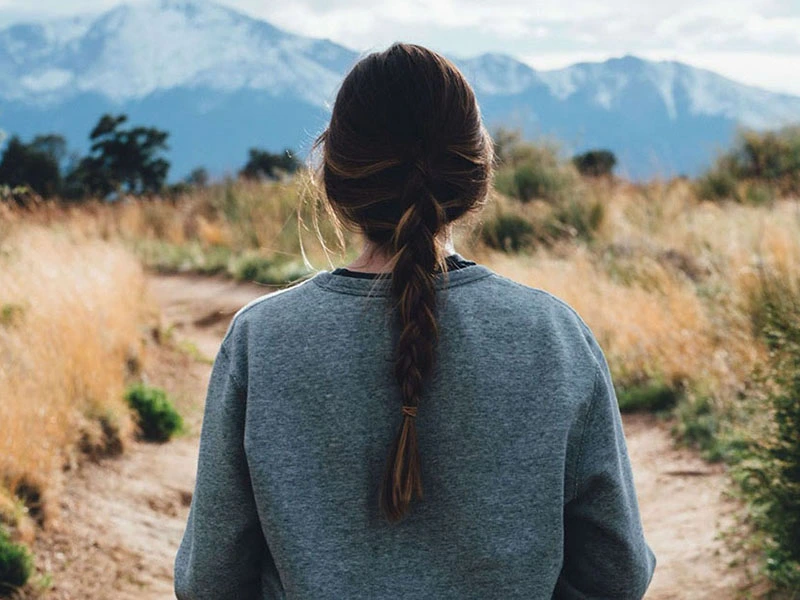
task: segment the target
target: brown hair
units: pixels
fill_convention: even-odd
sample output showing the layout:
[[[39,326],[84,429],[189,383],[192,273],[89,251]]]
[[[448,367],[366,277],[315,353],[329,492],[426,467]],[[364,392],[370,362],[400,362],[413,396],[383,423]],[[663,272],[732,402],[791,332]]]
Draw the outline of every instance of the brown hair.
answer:
[[[435,277],[438,271],[447,277],[445,254],[436,235],[450,223],[470,212],[477,212],[485,204],[492,182],[495,163],[494,143],[482,122],[480,110],[471,86],[452,61],[420,45],[396,42],[383,52],[373,52],[360,59],[346,76],[337,93],[328,127],[313,141],[312,152],[323,149],[317,177],[323,179],[328,211],[338,229],[339,218],[350,228],[362,233],[391,259],[391,295],[399,327],[394,372],[402,393],[403,422],[388,458],[380,490],[379,507],[388,520],[397,521],[407,512],[413,495],[423,496],[415,419],[424,384],[433,367],[434,350],[439,334],[436,317]]]

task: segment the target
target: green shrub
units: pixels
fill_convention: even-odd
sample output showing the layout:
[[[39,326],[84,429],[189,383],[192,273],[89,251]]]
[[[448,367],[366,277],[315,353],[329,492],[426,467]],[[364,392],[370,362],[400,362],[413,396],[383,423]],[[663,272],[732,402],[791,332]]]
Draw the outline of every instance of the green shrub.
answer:
[[[764,534],[763,547],[765,555],[764,572],[778,588],[797,591],[800,586],[800,295],[787,278],[776,273],[762,273],[760,302],[762,306],[756,323],[761,324],[761,332],[770,350],[769,371],[769,408],[772,417],[768,430],[750,439],[743,459],[735,468],[734,474],[749,502],[751,518],[757,529]]]
[[[722,456],[720,445],[720,420],[714,411],[710,399],[704,396],[683,399],[677,406],[675,412],[677,420],[673,427],[672,432],[683,445],[699,450],[704,457],[709,460],[719,460]]]
[[[25,309],[22,305],[14,303],[6,303],[1,305],[0,306],[0,326],[13,326],[18,324],[24,315]]]
[[[28,580],[33,569],[33,559],[28,549],[23,545],[15,543],[10,539],[5,531],[0,526],[0,595],[11,595],[15,589],[23,586]]]
[[[589,151],[575,155],[572,160],[581,175],[593,177],[609,176],[613,174],[613,170],[617,162],[616,156],[610,150],[589,150]]]
[[[131,408],[136,412],[139,426],[143,438],[149,441],[162,442],[169,440],[173,435],[183,431],[183,420],[164,390],[141,383],[137,383],[130,386],[126,392],[125,398]]]
[[[543,140],[534,143],[523,141],[521,132],[508,132],[501,130],[496,134],[498,159],[501,165],[495,178],[495,186],[501,193],[524,202],[539,199],[551,202],[556,202],[566,197],[579,182],[578,172],[572,163],[563,159],[560,154],[559,148],[555,143]]]
[[[582,198],[573,198],[557,205],[545,223],[545,229],[550,238],[556,239],[566,237],[579,238],[587,241],[591,241],[605,218],[605,207],[598,201],[592,201]]]
[[[740,131],[737,145],[731,154],[741,178],[768,181],[780,186],[785,193],[797,193],[800,189],[800,126],[793,126],[774,131],[759,132],[751,130]]]
[[[737,181],[733,174],[719,168],[717,168],[706,173],[699,178],[695,185],[695,190],[698,197],[703,200],[715,201],[726,200],[739,200]]]
[[[255,253],[246,252],[237,260],[233,264],[232,275],[237,279],[271,285],[284,285],[303,278],[311,272],[304,264],[298,261],[289,261],[272,257],[268,257]]]
[[[263,283],[274,283],[276,278],[274,259],[253,253],[246,253],[234,262],[233,275],[237,280],[251,281]]]
[[[517,252],[535,244],[535,229],[531,223],[521,216],[511,213],[502,212],[485,222],[481,231],[482,241],[489,247],[507,252]]]
[[[771,205],[776,199],[776,193],[772,185],[764,182],[755,181],[749,183],[746,188],[745,199],[748,204],[759,206]]]
[[[711,169],[701,176],[696,183],[696,190],[699,197],[710,200],[733,199],[739,201],[738,183],[762,184],[749,189],[744,200],[759,204],[770,201],[774,194],[792,195],[800,193],[800,126],[790,126],[778,130],[762,132],[750,130],[743,130],[739,132],[732,148],[718,157]]]
[[[516,197],[525,202],[538,198],[549,200],[555,199],[565,186],[565,182],[557,166],[538,162],[530,162],[519,165],[514,172],[513,180],[516,191]]]
[[[494,180],[494,188],[502,194],[509,197],[517,197],[517,190],[515,180],[515,172],[513,168],[501,168],[497,170]]]
[[[746,449],[747,443],[742,434],[741,423],[748,418],[740,412],[728,409],[723,412],[716,408],[709,397],[701,394],[682,395],[673,412],[675,419],[672,432],[679,444],[699,450],[702,457],[709,462],[724,462],[728,464],[734,464],[740,461]]]
[[[618,391],[617,396],[621,412],[657,412],[672,409],[677,403],[681,396],[680,391],[660,381],[651,381],[635,386],[626,387]]]

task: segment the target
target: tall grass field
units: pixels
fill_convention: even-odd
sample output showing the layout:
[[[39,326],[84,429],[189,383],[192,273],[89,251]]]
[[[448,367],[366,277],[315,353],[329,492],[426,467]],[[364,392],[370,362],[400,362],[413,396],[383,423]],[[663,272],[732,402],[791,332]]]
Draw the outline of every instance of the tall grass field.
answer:
[[[800,586],[800,356],[800,157],[791,131],[787,143],[744,137],[699,180],[681,178],[637,184],[610,177],[584,177],[552,148],[511,140],[500,147],[502,163],[486,210],[455,228],[456,251],[517,281],[552,292],[575,307],[600,340],[613,372],[622,411],[652,411],[670,421],[677,443],[696,448],[708,461],[724,461],[730,466],[732,490],[751,508],[737,541],[756,558],[775,589],[790,590]],[[344,230],[338,238],[311,173],[305,171],[277,181],[227,181],[192,188],[176,196],[67,203],[41,201],[18,191],[5,203],[0,221],[0,478],[7,513],[23,502],[49,511],[64,462],[80,448],[126,444],[132,426],[123,388],[141,358],[143,328],[153,314],[145,293],[145,271],[203,273],[282,286],[350,261],[361,248],[355,233]],[[783,153],[777,164],[769,152]]]

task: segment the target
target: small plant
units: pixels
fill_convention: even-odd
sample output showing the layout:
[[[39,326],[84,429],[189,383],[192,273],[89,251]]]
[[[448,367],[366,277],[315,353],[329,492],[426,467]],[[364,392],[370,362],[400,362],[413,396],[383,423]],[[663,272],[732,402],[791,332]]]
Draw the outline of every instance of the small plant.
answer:
[[[29,578],[33,569],[33,560],[30,552],[24,545],[13,542],[3,528],[0,526],[0,596],[11,595],[16,589],[25,585]]]
[[[161,442],[167,441],[174,435],[185,430],[182,418],[175,408],[165,391],[159,388],[148,386],[143,383],[137,383],[130,386],[126,393],[125,398],[131,408],[136,412],[142,437],[148,441]]]
[[[33,585],[36,590],[40,592],[46,592],[50,590],[54,587],[54,579],[52,573],[47,572],[40,575],[34,580]]]
[[[773,188],[770,184],[761,182],[752,182],[746,187],[745,199],[748,204],[759,206],[768,206],[775,202],[776,196],[775,190]]]
[[[699,450],[707,459],[719,453],[716,450],[720,428],[718,416],[714,413],[712,404],[709,398],[705,396],[700,396],[686,399],[677,406],[675,412],[677,419],[672,432],[683,445]]]
[[[213,364],[213,360],[202,352],[195,342],[188,339],[180,341],[177,345],[178,350],[184,353],[196,362],[212,365]]]
[[[680,391],[660,381],[650,381],[645,384],[623,388],[617,394],[620,412],[657,412],[670,410],[676,405],[681,396]]]
[[[587,241],[591,241],[605,218],[605,208],[600,202],[573,198],[556,206],[550,216],[545,223],[545,229],[551,239],[566,238],[577,238]]]
[[[535,242],[535,231],[533,225],[521,216],[511,213],[500,213],[484,224],[481,235],[484,243],[489,247],[507,252],[518,252],[523,249],[532,246]]]
[[[4,326],[8,327],[17,325],[21,320],[24,314],[25,309],[22,305],[14,303],[6,303],[1,305],[0,306],[0,326]]]
[[[733,174],[718,167],[701,176],[697,181],[695,185],[695,190],[698,197],[703,200],[715,201],[730,200],[737,201],[740,199],[738,190],[737,181]]]
[[[269,284],[280,282],[281,277],[276,266],[275,260],[271,257],[265,257],[256,253],[246,253],[236,261],[233,271],[234,277],[239,280],[250,281]]]

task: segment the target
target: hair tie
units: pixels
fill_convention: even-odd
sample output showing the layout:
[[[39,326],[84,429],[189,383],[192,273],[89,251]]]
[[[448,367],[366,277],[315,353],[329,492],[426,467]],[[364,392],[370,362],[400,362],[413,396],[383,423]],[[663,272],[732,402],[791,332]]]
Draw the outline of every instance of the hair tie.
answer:
[[[417,407],[415,406],[403,405],[402,407],[402,411],[404,415],[407,415],[411,417],[416,417],[417,413]]]

